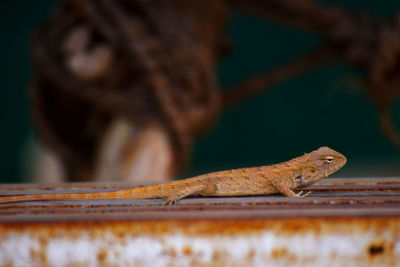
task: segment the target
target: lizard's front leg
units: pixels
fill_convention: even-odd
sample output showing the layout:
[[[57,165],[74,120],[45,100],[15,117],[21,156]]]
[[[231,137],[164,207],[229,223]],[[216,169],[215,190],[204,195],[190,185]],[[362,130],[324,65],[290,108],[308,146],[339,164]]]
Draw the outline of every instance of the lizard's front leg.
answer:
[[[274,179],[270,179],[271,184],[281,193],[288,197],[304,197],[308,196],[311,192],[311,191],[303,195],[302,196],[303,191],[302,191],[297,194],[289,188],[289,186],[280,178],[272,178]]]
[[[167,205],[170,206],[177,203],[178,200],[190,195],[198,194],[203,191],[206,187],[206,185],[204,184],[199,183],[197,184],[187,185],[186,187],[179,189],[177,189],[169,195],[163,203],[163,205]]]

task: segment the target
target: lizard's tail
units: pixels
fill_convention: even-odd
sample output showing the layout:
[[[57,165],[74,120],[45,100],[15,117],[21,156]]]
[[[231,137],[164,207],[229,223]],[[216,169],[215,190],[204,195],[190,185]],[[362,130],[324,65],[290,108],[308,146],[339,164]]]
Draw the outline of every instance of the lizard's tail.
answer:
[[[122,190],[104,192],[88,193],[60,193],[40,194],[36,194],[18,195],[12,196],[0,197],[0,203],[7,203],[27,201],[44,200],[78,200],[101,199],[135,199],[158,198],[164,198],[168,196],[173,191],[177,188],[178,184],[177,182],[170,182],[166,183],[139,187],[138,188]]]

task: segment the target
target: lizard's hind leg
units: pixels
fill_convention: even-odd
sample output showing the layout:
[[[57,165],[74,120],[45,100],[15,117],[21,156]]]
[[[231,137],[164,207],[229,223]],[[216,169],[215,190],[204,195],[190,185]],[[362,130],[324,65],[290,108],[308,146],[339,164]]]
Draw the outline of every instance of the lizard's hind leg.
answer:
[[[203,191],[206,187],[204,184],[197,184],[189,185],[189,183],[186,187],[177,189],[168,196],[163,203],[163,205],[167,205],[170,206],[176,204],[178,200],[190,195],[198,194]]]

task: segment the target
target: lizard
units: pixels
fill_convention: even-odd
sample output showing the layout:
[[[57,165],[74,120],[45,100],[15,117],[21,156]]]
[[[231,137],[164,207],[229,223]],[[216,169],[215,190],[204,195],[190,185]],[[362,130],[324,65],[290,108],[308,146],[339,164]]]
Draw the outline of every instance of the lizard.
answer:
[[[20,195],[0,197],[0,203],[41,200],[74,200],[97,199],[136,199],[159,198],[164,199],[163,205],[171,205],[176,204],[178,200],[191,195],[210,196],[235,196],[264,195],[280,193],[288,197],[306,197],[310,192],[302,195],[303,191],[296,193],[292,189],[307,187],[335,172],[345,165],[347,161],[346,157],[340,153],[328,147],[322,147],[311,152],[282,163],[258,167],[244,168],[214,172],[180,180],[152,185],[143,186],[135,188],[105,192],[87,193],[61,193]]]

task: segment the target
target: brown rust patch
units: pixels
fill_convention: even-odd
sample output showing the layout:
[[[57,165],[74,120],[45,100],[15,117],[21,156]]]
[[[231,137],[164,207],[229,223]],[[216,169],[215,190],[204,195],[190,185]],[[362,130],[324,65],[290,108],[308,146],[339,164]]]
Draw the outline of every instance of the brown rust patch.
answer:
[[[254,259],[254,258],[256,254],[257,253],[253,250],[255,249],[249,249],[247,255],[247,259],[250,260]]]
[[[35,249],[31,249],[30,254],[31,258],[36,259],[41,263],[41,266],[47,266],[47,259],[45,250]],[[44,247],[46,246],[41,246]]]
[[[173,258],[175,258],[177,255],[178,254],[176,250],[175,249],[175,248],[170,247],[166,250],[168,251],[168,255]]]
[[[281,248],[276,248],[271,251],[271,255],[272,259],[277,260],[285,259],[286,261],[291,262],[295,262],[296,260],[296,255],[290,252],[287,248],[283,247],[279,247]]]
[[[271,253],[271,255],[273,259],[288,258],[289,254],[289,251],[285,248],[280,247],[282,248],[277,248],[272,250]]]
[[[385,251],[385,247],[383,243],[379,244],[371,244],[368,249],[368,254],[373,257],[375,256],[379,256],[383,255]]]
[[[387,266],[398,266],[398,253],[395,252],[395,243],[391,241],[385,240],[381,240],[373,242],[366,246],[366,252],[368,263],[372,265]],[[398,234],[397,232],[397,238],[398,236],[399,232]]]
[[[183,254],[187,256],[190,256],[193,252],[191,247],[189,246],[191,245],[186,244],[185,246],[184,244],[183,250]]]
[[[286,235],[292,235],[301,232],[308,232],[316,234],[322,233],[326,234],[337,231],[340,225],[345,225],[347,230],[350,229],[356,231],[373,231],[379,233],[390,230],[396,233],[400,233],[400,225],[396,216],[392,218],[323,218],[273,219],[213,219],[191,220],[169,220],[129,221],[79,222],[61,222],[39,223],[4,223],[0,224],[0,236],[12,232],[23,232],[30,231],[33,235],[45,237],[40,242],[46,242],[46,237],[50,236],[54,237],[67,235],[71,238],[77,238],[84,232],[93,237],[95,236],[99,237],[111,232],[122,239],[128,234],[133,235],[145,235],[158,236],[173,233],[178,230],[186,235],[218,235],[227,236],[245,234],[255,234],[266,230]]]
[[[370,258],[371,259],[372,259],[394,253],[395,244],[392,242],[381,241],[377,241],[372,243],[367,246],[367,253]]]
[[[100,250],[97,254],[97,260],[100,262],[104,262],[106,260],[107,256],[107,251],[103,250]]]

